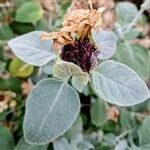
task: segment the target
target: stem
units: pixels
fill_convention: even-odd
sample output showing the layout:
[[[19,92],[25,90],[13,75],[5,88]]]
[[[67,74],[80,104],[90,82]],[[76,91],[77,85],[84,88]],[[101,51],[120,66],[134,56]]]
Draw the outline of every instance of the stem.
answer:
[[[40,68],[39,66],[39,69],[37,73],[38,78],[40,76],[41,76],[43,69],[42,65]]]
[[[118,141],[126,136],[134,130],[134,129],[135,128],[131,129],[123,133],[116,137],[116,141]]]
[[[93,10],[93,8],[92,1],[90,0],[88,0],[89,5],[91,10]]]
[[[134,19],[128,26],[128,27],[125,31],[125,33],[130,31],[136,24],[140,18],[144,11],[143,7],[142,6],[140,10]]]
[[[132,115],[138,117],[136,116],[141,117],[148,117],[149,115],[148,113],[147,115],[145,114],[133,112],[131,112]]]

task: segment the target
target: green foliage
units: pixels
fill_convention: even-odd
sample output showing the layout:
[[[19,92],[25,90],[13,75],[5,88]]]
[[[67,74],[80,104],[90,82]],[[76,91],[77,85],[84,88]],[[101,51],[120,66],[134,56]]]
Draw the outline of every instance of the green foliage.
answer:
[[[21,91],[21,80],[17,78],[11,78],[7,80],[6,80],[2,78],[0,78],[0,89],[3,90],[8,90],[9,91],[10,90],[15,92],[16,93],[20,93]]]
[[[80,92],[82,92],[85,86],[84,82],[83,82],[76,77],[74,75],[72,78],[72,84],[75,89]]]
[[[26,77],[30,76],[33,72],[34,67],[28,64],[26,64],[19,59],[17,58],[16,58],[12,60],[9,67],[9,70],[12,76],[14,77],[18,76],[19,77]]]
[[[124,33],[124,36],[126,40],[132,40],[138,37],[140,33],[138,30],[133,29],[128,32]]]
[[[141,102],[144,101],[149,98],[149,91],[145,84],[136,73],[128,67],[120,63],[110,60],[106,61],[105,61],[92,71],[92,81],[93,87],[96,93],[103,99],[111,103],[113,103],[122,106],[130,106]]]
[[[102,150],[150,150],[150,129],[149,131],[150,119],[149,115],[150,109],[150,99],[146,100],[149,96],[150,73],[150,53],[148,48],[148,44],[143,44],[141,41],[149,34],[147,30],[150,18],[144,11],[149,9],[150,0],[145,0],[138,10],[136,5],[130,2],[121,2],[115,3],[115,14],[114,18],[116,18],[114,25],[110,24],[112,31],[94,30],[98,28],[93,27],[88,37],[90,41],[97,49],[89,60],[91,63],[91,68],[90,72],[83,72],[74,59],[75,64],[61,60],[60,55],[62,48],[58,51],[54,51],[54,43],[51,39],[45,40],[41,40],[41,34],[51,31],[57,31],[61,28],[65,13],[70,11],[74,4],[69,0],[61,1],[39,0],[15,0],[4,3],[3,0],[0,4],[0,100],[0,150]],[[14,97],[8,97],[12,95],[2,95],[4,91],[9,93],[13,92]],[[107,7],[103,15],[107,23],[107,11]],[[16,102],[16,106],[11,108],[11,101]],[[75,8],[80,8],[80,3],[75,4]],[[54,39],[63,42],[62,37]],[[81,6],[87,8],[87,2]],[[15,58],[11,50],[19,57]],[[100,7],[95,3],[94,8]],[[79,38],[79,34],[72,39]],[[109,60],[103,61],[110,58],[116,61]],[[87,43],[86,49],[90,48]],[[124,108],[119,106],[130,106]]]
[[[27,143],[26,142],[24,138],[21,138],[16,147],[15,150],[47,150],[48,146],[49,145],[43,145],[45,146],[41,145],[43,146],[32,145]]]
[[[94,102],[91,107],[91,122],[97,127],[101,126],[105,123],[106,119],[106,107],[105,103],[101,100],[98,100]]]
[[[13,150],[14,148],[14,143],[15,145],[13,137],[10,131],[1,124],[0,125],[0,149],[3,150]]]
[[[145,10],[150,9],[150,0],[145,0],[143,4],[142,5],[143,9]]]
[[[83,131],[83,121],[80,115],[75,122],[71,127],[64,135],[66,138],[70,140],[71,139],[76,138],[77,135]]]
[[[149,139],[150,135],[150,127],[149,129],[150,122],[150,117],[146,117],[143,123],[138,132],[139,136],[140,144],[143,145],[150,144],[150,137]]]
[[[70,150],[71,148],[71,147],[68,142],[65,138],[61,138],[57,140],[54,142],[54,150]]]
[[[88,76],[87,72],[83,72],[81,68],[78,66],[72,63],[64,61],[61,60],[61,61],[56,62],[55,66],[54,64],[54,73],[53,71],[54,76],[60,79],[66,79],[70,77],[76,77],[79,81],[80,79],[81,84],[86,85],[87,85],[87,84],[89,80],[89,74]],[[77,88],[77,85],[76,86]]]
[[[38,21],[38,20],[42,18],[43,14],[43,10],[40,4],[38,3],[40,2],[38,2],[34,0],[35,1],[31,1],[24,3],[17,9],[15,19],[16,17],[16,21],[26,23],[34,23]]]
[[[127,25],[131,22],[132,22],[136,15],[137,15],[138,11],[135,5],[129,2],[119,2],[116,7],[116,18],[117,22],[123,26],[123,27]]]
[[[76,119],[79,113],[80,106],[79,99],[77,92],[69,85],[65,82],[62,82],[58,80],[50,79],[45,79],[37,83],[37,84],[32,90],[28,98],[26,106],[26,111],[24,123],[24,131],[25,137],[29,144],[30,143],[41,144],[45,144],[53,140],[64,133],[69,129]]]
[[[0,24],[0,40],[8,40],[12,38],[13,37],[13,33],[11,29],[8,25]]]
[[[127,129],[125,128],[129,129],[134,128],[136,124],[134,118],[131,113],[127,110],[126,109],[122,109],[121,111],[120,118],[120,123],[123,129]]]
[[[118,61],[127,65],[130,67],[139,74],[142,78],[146,78],[148,75],[148,65],[149,67],[148,63],[149,57],[148,50],[145,48],[141,46],[137,45],[129,45],[129,43],[122,43],[118,45],[117,54],[116,52],[117,59]]]
[[[92,37],[94,41],[95,42],[98,49],[99,51],[100,49],[100,55],[99,53],[98,58],[103,60],[111,58],[114,54],[116,50],[117,37],[113,32],[109,31],[102,31],[98,32],[94,30],[92,32]]]
[[[15,54],[22,60],[27,63],[37,66],[41,66],[45,64],[49,61],[55,58],[56,57],[54,53],[52,53],[52,41],[42,41],[40,38],[41,34],[46,32],[39,31],[36,31],[28,33],[16,38],[9,41],[9,45],[12,49]]]
[[[27,33],[33,31],[35,28],[33,24],[29,23],[22,23],[14,21],[14,22],[11,23],[10,26],[14,33],[18,34],[19,35]]]
[[[0,72],[4,72],[6,67],[6,62],[0,60]]]

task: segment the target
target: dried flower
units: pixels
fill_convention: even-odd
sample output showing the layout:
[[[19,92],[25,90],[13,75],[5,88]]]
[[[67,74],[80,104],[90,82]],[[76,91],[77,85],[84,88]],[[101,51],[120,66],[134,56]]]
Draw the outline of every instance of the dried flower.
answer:
[[[0,112],[3,112],[9,108],[11,109],[15,107],[16,106],[16,102],[17,101],[13,100],[16,96],[17,95],[13,92],[9,91],[0,91]]]
[[[66,14],[64,18],[64,22],[61,24],[63,25],[60,31],[43,34],[41,37],[42,40],[46,40],[51,39],[53,40],[53,45],[56,52],[60,54],[60,58],[65,61],[71,62],[79,66],[85,72],[89,72],[94,64],[96,64],[96,59],[98,52],[97,54],[97,49],[94,44],[93,42],[92,44],[90,39],[91,33],[91,29],[98,30],[96,31],[101,31],[102,29],[102,13],[104,10],[104,8],[99,8],[98,10],[92,9],[92,8],[91,4],[91,10],[82,10],[84,9],[73,10]]]
[[[102,28],[102,13],[99,8],[99,10],[86,10],[80,9],[78,10],[74,10],[70,12],[67,14],[66,15],[64,19],[63,26],[61,30],[62,31],[71,33],[71,35],[75,33],[79,35],[81,35],[82,39],[86,37],[87,35],[91,30],[91,28],[96,28],[94,29],[101,30]]]
[[[114,107],[109,107],[107,110],[107,118],[112,120],[116,122],[118,121],[119,117],[119,113],[120,115],[119,110],[118,108],[113,106]]]
[[[41,38],[42,40],[53,39],[54,47],[55,50],[58,51],[61,49],[62,45],[70,44],[73,43],[73,39],[70,37],[68,33],[64,32],[59,31],[61,32],[56,32],[46,33],[41,36]]]
[[[21,86],[22,87],[22,91],[23,95],[28,95],[32,88],[33,88],[33,84],[32,83],[28,81],[24,81]]]

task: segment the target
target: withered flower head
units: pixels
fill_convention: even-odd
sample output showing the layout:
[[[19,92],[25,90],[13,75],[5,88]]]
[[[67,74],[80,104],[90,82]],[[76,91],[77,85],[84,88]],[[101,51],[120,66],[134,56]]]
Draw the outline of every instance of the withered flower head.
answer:
[[[16,105],[16,101],[14,99],[16,96],[16,94],[10,91],[0,91],[0,113],[4,112],[3,111],[8,109],[9,108],[14,108]]]
[[[54,47],[55,50],[58,51],[60,50],[62,46],[66,44],[70,44],[73,43],[73,39],[71,38],[67,32],[63,32],[59,31],[60,32],[56,32],[46,33],[41,36],[41,39],[45,40],[49,39],[53,39]]]
[[[101,8],[97,10],[93,9],[85,10],[81,9],[77,10],[73,10],[69,12],[65,15],[64,20],[62,24],[62,28],[57,32],[53,32],[44,34],[41,37],[41,39],[52,39],[53,41],[53,45],[56,52],[60,54],[60,58],[65,61],[71,62],[81,67],[81,69],[85,72],[89,72],[91,68],[93,63],[90,61],[93,60],[95,64],[95,59],[97,52],[96,46],[92,43],[89,37],[91,36],[91,29],[96,29],[94,30],[100,31],[102,28],[102,13],[104,9],[102,8]]]
[[[58,51],[60,50],[62,46],[73,43],[75,35],[76,36],[81,37],[81,39],[84,39],[90,32],[92,28],[96,29],[97,30],[101,30],[102,28],[102,13],[104,9],[105,8],[101,8],[97,10],[87,10],[81,9],[77,10],[73,10],[67,13],[65,17],[64,16],[64,21],[62,24],[62,28],[57,32],[53,32],[45,34],[41,36],[41,39],[53,39],[54,45],[55,50]]]
[[[76,33],[82,37],[82,39],[86,37],[87,35],[91,30],[91,28],[95,28],[97,30],[101,30],[102,28],[102,12],[101,10],[103,9],[95,10],[86,10],[80,9],[78,10],[74,10],[70,12],[65,16],[63,24],[63,29],[62,27],[61,31],[68,32],[72,33],[72,34]]]

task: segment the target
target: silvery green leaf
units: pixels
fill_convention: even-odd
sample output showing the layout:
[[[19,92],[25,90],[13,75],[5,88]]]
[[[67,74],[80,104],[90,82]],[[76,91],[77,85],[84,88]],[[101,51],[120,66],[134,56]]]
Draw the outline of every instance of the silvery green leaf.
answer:
[[[137,6],[130,2],[119,2],[116,7],[116,16],[117,22],[123,26],[125,26],[129,24],[131,22],[132,22],[136,15],[137,15],[138,11]]]
[[[140,32],[134,29],[131,29],[130,31],[124,34],[125,39],[128,40],[132,40],[136,38],[137,38],[140,33]]]
[[[102,99],[107,101],[108,102],[116,104],[122,106],[131,106],[140,103],[144,101],[150,97],[150,93],[146,85],[143,80],[139,77],[137,73],[132,70],[132,69],[125,65],[111,60],[109,60],[101,63],[96,69],[92,71],[92,81],[93,87],[98,96],[100,96]]]
[[[92,37],[98,49],[99,51],[100,49],[100,54],[98,56],[99,59],[103,59],[103,60],[111,58],[114,54],[116,50],[117,42],[117,37],[113,32],[109,31],[98,31],[92,30]]]
[[[80,106],[80,102],[79,97],[76,91],[69,85],[65,82],[62,82],[58,80],[52,79],[45,79],[36,84],[36,85],[32,90],[29,95],[27,99],[25,116],[24,123],[24,133],[26,141],[31,144],[46,144],[51,141],[58,137],[67,131],[72,125],[77,118],[77,117],[79,113]]]
[[[106,117],[106,107],[104,101],[100,100],[97,100],[97,101],[93,103],[91,109],[90,110],[91,118],[91,122],[97,127],[102,126],[105,122],[107,118]]]
[[[127,150],[128,146],[128,145],[127,141],[123,139],[124,140],[118,141],[120,142],[116,145],[115,150]]]
[[[65,61],[61,60],[58,60],[55,65],[53,71],[53,75],[58,78],[63,80],[70,77],[75,77],[79,79],[84,85],[85,86],[86,86],[89,80],[89,76],[87,72],[83,72],[81,68],[78,66],[70,62]]]
[[[77,77],[74,77],[76,76],[72,77],[72,81],[71,79],[73,87],[77,90],[77,91],[82,92],[85,86],[84,81],[83,83],[81,79],[80,81]]]
[[[131,112],[125,109],[121,109],[120,115],[120,119],[119,119],[121,127],[124,129],[129,129],[133,128],[136,124],[134,118],[131,114]]]
[[[17,10],[16,8],[15,19],[17,22],[28,23],[35,23],[43,17],[43,14],[44,12],[41,5],[38,1],[27,1],[27,2],[22,4]]]
[[[70,140],[77,137],[78,134],[82,132],[83,128],[83,121],[81,116],[79,116],[72,126],[64,135],[66,138]]]
[[[100,137],[103,139],[103,143],[104,145],[108,145],[112,147],[116,145],[116,138],[117,138],[115,134],[113,133],[108,133],[104,135],[102,136],[104,137]],[[111,128],[112,124],[108,124],[108,128]],[[99,132],[99,134],[100,134],[100,133]]]
[[[149,116],[145,118],[141,127],[140,127],[138,131],[139,139],[140,144],[143,145],[150,144],[150,116]]]
[[[67,140],[68,139],[62,138],[58,138],[57,140],[53,142],[54,146],[54,150],[71,150],[72,147],[71,146]]]
[[[150,9],[150,0],[144,0],[144,4],[143,2],[142,6],[144,10]]]
[[[52,59],[54,60],[50,60],[50,62],[49,62],[43,66],[42,71],[47,74],[51,74],[52,76],[53,72],[53,69],[56,62],[56,59]]]
[[[90,142],[83,140],[85,141],[82,141],[78,144],[79,150],[89,150],[94,149],[94,147]]]
[[[137,45],[130,45],[127,41],[126,43],[122,43],[118,45],[117,51],[116,53],[117,61],[118,61],[130,67],[139,74],[142,78],[146,78],[148,75],[148,67],[149,67],[148,63],[149,57],[148,50],[145,48],[141,46]]]
[[[48,146],[48,144],[46,145],[33,145],[26,143],[25,139],[23,138],[21,138],[16,147],[15,150],[47,150]]]
[[[34,31],[29,33],[28,33],[21,36],[15,38],[9,41],[9,45],[12,50],[16,55],[18,57],[25,62],[30,64],[33,65],[37,66],[41,66],[45,64],[51,60],[57,57],[56,56],[52,51],[53,47],[53,44],[51,40],[41,40],[40,37],[42,33],[45,33],[41,31]]]
[[[141,145],[138,150],[150,150],[150,144],[145,144],[147,145]]]

